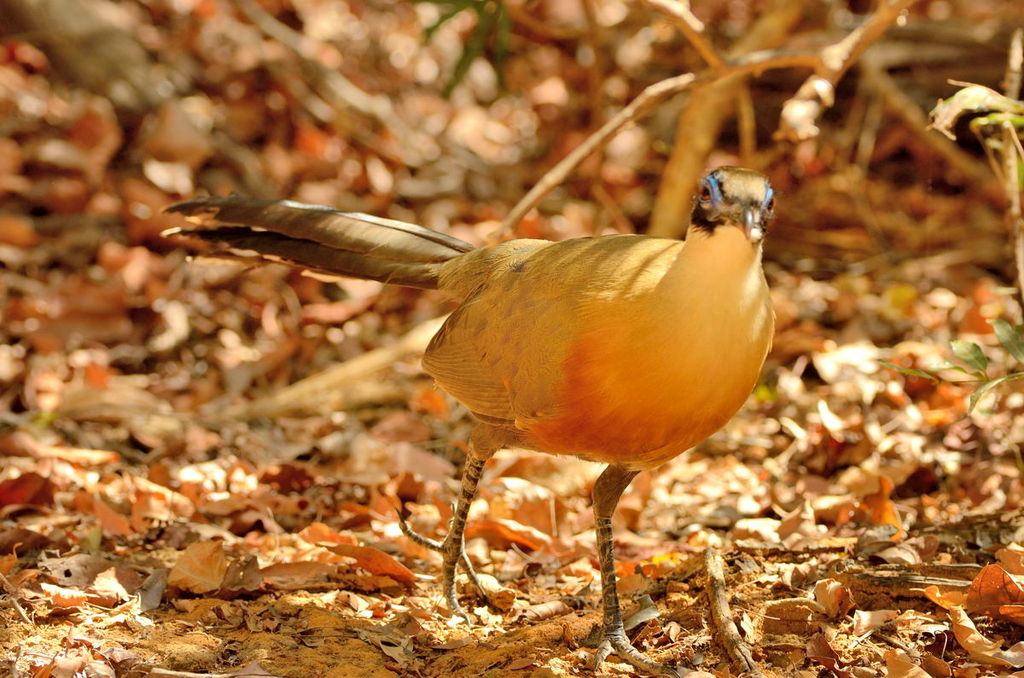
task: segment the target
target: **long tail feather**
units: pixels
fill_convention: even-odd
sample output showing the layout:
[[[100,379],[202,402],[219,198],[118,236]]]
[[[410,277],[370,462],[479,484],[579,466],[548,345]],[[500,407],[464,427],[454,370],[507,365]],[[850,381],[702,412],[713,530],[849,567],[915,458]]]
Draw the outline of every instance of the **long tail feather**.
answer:
[[[268,201],[237,197],[211,197],[194,199],[170,205],[166,211],[183,214],[191,226],[172,230],[226,246],[226,252],[242,258],[257,258],[285,263],[328,275],[353,277],[424,288],[436,288],[439,264],[474,248],[464,241],[413,224],[362,214],[341,212],[328,207],[307,205],[288,201]]]

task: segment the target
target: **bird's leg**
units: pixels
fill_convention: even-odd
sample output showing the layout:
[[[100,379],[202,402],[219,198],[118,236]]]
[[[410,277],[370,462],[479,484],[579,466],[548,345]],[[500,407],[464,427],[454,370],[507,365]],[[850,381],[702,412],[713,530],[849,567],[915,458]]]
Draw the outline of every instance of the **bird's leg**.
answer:
[[[480,423],[474,430],[470,438],[469,450],[463,470],[461,482],[461,492],[453,514],[448,534],[443,541],[434,540],[415,533],[399,515],[400,524],[404,534],[421,546],[440,552],[443,557],[442,582],[443,593],[450,610],[471,624],[469,617],[458,602],[455,585],[455,576],[457,567],[460,561],[477,590],[486,598],[486,594],[478,581],[471,563],[464,550],[464,534],[469,508],[475,496],[485,462],[500,448],[514,443],[517,439],[514,433],[498,427]]]
[[[443,592],[451,612],[463,618],[467,624],[472,624],[471,620],[458,601],[455,584],[456,569],[460,560],[464,563],[477,588],[482,592],[468,558],[464,550],[464,534],[469,508],[476,494],[478,484],[486,458],[475,457],[471,446],[470,455],[467,457],[462,476],[461,493],[450,526],[449,532],[441,544],[441,552],[443,556],[442,582]]]
[[[672,669],[656,662],[635,648],[630,642],[625,632],[616,587],[614,552],[611,517],[622,493],[638,472],[613,464],[605,469],[596,481],[592,492],[598,557],[600,565],[602,582],[603,640],[597,651],[595,658],[595,668],[612,652],[635,668],[657,675],[679,675]]]

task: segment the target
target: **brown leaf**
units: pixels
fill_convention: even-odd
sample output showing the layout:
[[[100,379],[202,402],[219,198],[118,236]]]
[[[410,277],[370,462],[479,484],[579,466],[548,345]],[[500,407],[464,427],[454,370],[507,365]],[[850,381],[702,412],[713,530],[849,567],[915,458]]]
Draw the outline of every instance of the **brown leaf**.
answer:
[[[4,244],[22,248],[33,247],[39,243],[40,238],[33,226],[32,220],[24,216],[12,214],[0,214],[0,244]]]
[[[114,536],[129,536],[134,534],[134,530],[129,519],[118,513],[105,502],[102,498],[95,496],[92,501],[92,509],[94,514],[98,519],[105,533]]]
[[[995,556],[1004,570],[1012,575],[1024,575],[1024,552],[1018,550],[1006,549],[1000,549],[996,551]]]
[[[978,631],[973,622],[962,608],[954,606],[949,612],[954,635],[959,643],[968,653],[973,661],[991,665],[1007,667],[1019,667],[1024,666],[1024,642],[1020,642],[1005,650],[996,642],[985,637]]]
[[[138,575],[134,575],[134,581],[127,584],[119,578],[117,568],[111,567],[98,574],[89,589],[89,593],[99,599],[97,603],[106,606],[111,607],[130,598],[132,594],[141,586],[142,580]]]
[[[938,586],[932,585],[921,590],[927,598],[944,609],[949,610],[955,607],[962,607],[966,605],[966,592],[957,590],[942,591]]]
[[[532,605],[524,608],[521,615],[524,620],[534,622],[547,620],[559,616],[563,616],[572,612],[571,608],[563,601],[558,600]]]
[[[486,519],[473,522],[465,529],[465,539],[472,539],[481,536],[490,544],[496,548],[507,549],[513,544],[532,551],[542,548],[551,542],[551,538],[538,530],[512,520],[500,520]]]
[[[168,577],[167,584],[196,593],[209,593],[220,589],[228,569],[227,557],[220,542],[207,541],[193,543],[180,554]]]
[[[69,556],[39,559],[39,567],[57,583],[63,586],[74,587],[83,589],[91,585],[99,574],[116,566],[113,560],[97,555],[78,553]]]
[[[0,531],[0,554],[21,554],[48,546],[52,543],[48,538],[36,532],[22,528],[8,528]]]
[[[415,579],[415,575],[407,568],[392,557],[377,548],[341,543],[326,547],[331,551],[343,556],[355,559],[357,566],[375,575],[386,575],[407,586],[411,586]]]
[[[328,546],[340,544],[356,544],[356,539],[349,535],[343,535],[335,531],[325,524],[321,522],[314,522],[299,532],[299,536],[306,541],[312,544]]]
[[[846,614],[854,605],[849,590],[840,582],[834,579],[823,579],[816,582],[813,591],[814,598],[826,611],[831,618]]]
[[[897,618],[900,614],[895,610],[882,609],[884,610],[859,610],[853,613],[853,633],[858,636],[871,632],[879,628],[884,624],[889,621]]]
[[[55,607],[66,608],[83,606],[89,602],[89,596],[81,590],[63,587],[42,582],[40,582],[40,588],[48,595],[51,602]]]
[[[281,589],[302,588],[327,581],[338,569],[337,565],[330,563],[323,563],[311,561],[301,561],[290,563],[280,563],[268,566],[261,570],[263,577],[271,585]]]
[[[263,577],[255,556],[247,555],[230,561],[221,586],[223,590],[231,592],[250,592],[259,590],[263,584]]]
[[[885,677],[890,678],[931,678],[930,674],[911,660],[911,659],[905,652],[896,650],[888,650],[885,655],[886,669]]]
[[[25,506],[52,506],[54,501],[54,488],[50,480],[34,472],[28,472],[0,483],[0,506],[20,505]]]
[[[862,498],[859,508],[867,513],[870,523],[875,526],[884,525],[889,525],[896,528],[897,532],[891,539],[895,542],[901,541],[906,534],[904,530],[895,504],[890,498],[894,486],[892,480],[885,476],[878,476],[879,490]]]
[[[832,647],[823,633],[817,633],[807,643],[806,651],[808,659],[815,661],[824,666],[837,678],[855,678],[854,674],[850,671],[842,668],[843,663],[839,655]]]
[[[984,567],[976,576],[967,592],[966,609],[971,614],[980,613],[996,618],[1003,618],[1024,625],[1024,588],[1018,580],[999,565],[991,564]]]

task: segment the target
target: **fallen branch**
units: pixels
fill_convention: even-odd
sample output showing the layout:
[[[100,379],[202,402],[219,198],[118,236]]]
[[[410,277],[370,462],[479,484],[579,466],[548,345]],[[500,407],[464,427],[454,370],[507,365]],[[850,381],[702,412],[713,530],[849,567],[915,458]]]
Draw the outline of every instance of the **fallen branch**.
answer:
[[[741,638],[738,629],[731,616],[728,600],[724,574],[724,561],[716,548],[706,548],[703,554],[704,563],[708,579],[708,594],[712,619],[724,646],[729,655],[744,672],[757,678],[763,678],[763,674],[752,658],[750,646]]]
[[[0,572],[0,584],[7,593],[8,597],[19,616],[26,624],[32,624],[31,620],[17,599],[17,591],[7,578]]]
[[[405,356],[424,351],[431,338],[439,330],[446,317],[440,317],[421,323],[408,332],[393,344],[372,350],[281,389],[263,398],[238,406],[226,409],[224,415],[231,418],[271,417],[341,410],[351,406],[351,391],[357,382],[378,371],[390,366]],[[385,388],[386,393],[393,390]]]

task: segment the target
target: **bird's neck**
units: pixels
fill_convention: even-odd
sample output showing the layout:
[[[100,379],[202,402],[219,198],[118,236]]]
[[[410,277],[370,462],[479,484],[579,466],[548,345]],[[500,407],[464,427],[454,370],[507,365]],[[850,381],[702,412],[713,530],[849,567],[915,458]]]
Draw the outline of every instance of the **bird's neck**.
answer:
[[[765,287],[761,264],[762,249],[760,243],[751,243],[740,228],[725,226],[709,231],[690,227],[685,243],[669,275],[672,284],[683,286],[689,290],[701,290],[710,302],[742,303],[755,300],[764,294]]]

